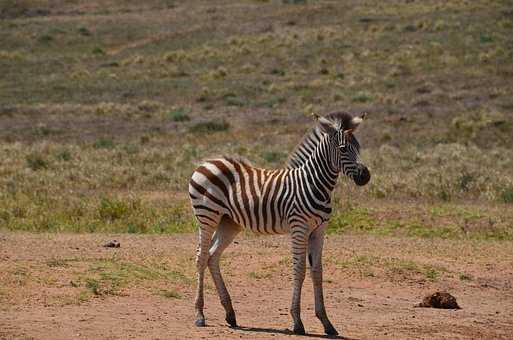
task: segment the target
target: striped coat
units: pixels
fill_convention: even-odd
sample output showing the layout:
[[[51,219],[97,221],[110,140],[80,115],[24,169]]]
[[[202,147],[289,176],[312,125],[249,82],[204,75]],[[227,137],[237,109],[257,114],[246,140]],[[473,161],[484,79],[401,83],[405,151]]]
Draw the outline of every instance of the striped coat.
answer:
[[[367,181],[368,170],[358,161],[359,145],[356,139],[350,134],[360,122],[346,113],[319,119],[319,138],[314,145],[311,139],[305,138],[309,143],[302,143],[296,150],[297,157],[293,158],[292,166],[286,169],[270,170],[253,167],[247,160],[225,157],[206,161],[195,170],[189,184],[189,193],[195,215],[200,225],[199,241],[197,258],[198,276],[198,288],[196,300],[197,325],[202,327],[205,323],[203,312],[203,274],[205,267],[209,267],[226,313],[226,319],[232,326],[236,325],[235,316],[231,302],[219,269],[219,256],[243,227],[262,234],[291,234],[294,274],[294,290],[291,311],[294,322],[294,332],[304,334],[304,328],[300,319],[300,293],[305,274],[305,261],[307,252],[312,268],[316,301],[316,313],[324,325],[327,334],[337,334],[326,315],[322,294],[322,278],[321,259],[322,245],[325,227],[331,212],[331,195],[340,172],[354,179],[356,183]],[[305,150],[310,153],[308,157]]]

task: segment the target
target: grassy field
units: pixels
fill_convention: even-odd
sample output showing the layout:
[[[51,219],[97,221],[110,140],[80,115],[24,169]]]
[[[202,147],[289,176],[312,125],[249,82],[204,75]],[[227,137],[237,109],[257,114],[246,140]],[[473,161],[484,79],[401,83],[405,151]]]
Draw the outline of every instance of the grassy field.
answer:
[[[264,167],[281,167],[290,151],[313,123],[308,114],[342,110],[369,112],[369,119],[358,135],[364,148],[363,155],[373,174],[371,183],[362,190],[343,179],[336,193],[337,207],[331,231],[357,230],[418,236],[513,238],[513,13],[508,1],[204,1],[73,1],[2,1],[0,13],[0,227],[12,230],[94,232],[99,231],[169,233],[194,231],[186,193],[189,176],[200,159],[223,154],[239,154]]]
[[[0,5],[0,283],[0,338],[71,338],[81,334],[88,338],[168,338],[170,334],[203,337],[276,336],[289,322],[290,283],[290,253],[286,238],[261,238],[247,234],[222,258],[228,285],[233,284],[236,310],[242,310],[242,324],[263,327],[237,331],[221,327],[191,330],[194,271],[195,226],[189,206],[187,187],[191,172],[202,159],[228,154],[239,154],[261,167],[278,168],[314,122],[309,113],[323,114],[338,110],[370,113],[357,134],[373,179],[361,189],[342,177],[336,190],[325,258],[327,297],[335,323],[349,326],[348,335],[354,338],[507,338],[511,333],[513,210],[513,6],[510,0],[413,0],[243,0],[239,1],[107,0],[1,0]],[[412,308],[428,290],[448,290],[456,294],[464,309],[455,315]],[[221,315],[211,280],[206,291],[211,311]],[[121,249],[105,249],[100,246],[112,237],[121,240]],[[307,327],[314,327],[313,311],[306,309]],[[266,299],[260,293],[271,291],[276,294]],[[248,319],[256,311],[262,319]]]

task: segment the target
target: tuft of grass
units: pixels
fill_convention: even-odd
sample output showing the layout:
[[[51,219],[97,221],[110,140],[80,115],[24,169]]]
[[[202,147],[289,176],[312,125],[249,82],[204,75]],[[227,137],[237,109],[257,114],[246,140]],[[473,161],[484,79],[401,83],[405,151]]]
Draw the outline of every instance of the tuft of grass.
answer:
[[[63,259],[58,259],[54,258],[47,261],[46,262],[47,266],[52,267],[69,267],[68,261]]]
[[[78,33],[84,36],[91,36],[91,33],[89,29],[85,27],[79,27],[77,30]]]
[[[370,102],[372,101],[372,97],[370,95],[362,93],[361,93],[352,97],[352,101],[354,102],[361,103],[365,103]]]
[[[159,295],[165,297],[165,298],[176,299],[181,299],[182,297],[182,295],[175,290],[171,289],[167,289],[165,290],[160,290]]]
[[[210,121],[202,122],[195,124],[189,128],[189,131],[195,133],[207,133],[220,132],[228,130],[230,128],[230,124],[224,120],[216,121]]]
[[[342,212],[333,214],[330,220],[328,227],[328,233],[340,233],[350,231],[358,231],[358,232],[375,230],[375,227],[377,223],[376,221],[369,213],[366,209],[358,208],[352,208]]]
[[[255,279],[257,280],[270,278],[272,276],[271,273],[265,273],[255,272],[253,271],[248,274],[250,278]]]
[[[168,118],[175,122],[182,122],[189,121],[190,119],[190,117],[188,115],[188,110],[184,108],[181,108],[174,110],[167,113]]]
[[[469,274],[462,273],[459,275],[459,279],[462,281],[472,281],[473,279],[473,277]]]
[[[107,53],[100,47],[97,46],[93,48],[91,52],[93,53],[91,54],[98,55],[104,55]]]
[[[501,191],[500,195],[500,199],[503,203],[512,204],[513,204],[513,186],[509,186],[507,187]]]
[[[115,145],[113,140],[109,138],[99,138],[98,141],[97,139],[93,145],[94,148],[99,149],[110,149],[114,148]]]
[[[59,160],[64,161],[70,161],[72,158],[71,152],[68,150],[65,149],[60,151],[56,154],[56,158]]]
[[[42,34],[38,39],[39,42],[42,43],[48,43],[53,41],[54,39],[52,35],[48,34]]]
[[[105,197],[101,199],[100,205],[98,209],[99,214],[102,219],[107,220],[113,221],[121,218],[129,212],[130,208],[128,204],[124,201]]]
[[[26,161],[27,165],[31,170],[36,171],[44,169],[47,169],[49,165],[48,161],[40,154],[35,152],[32,153],[26,156]]]

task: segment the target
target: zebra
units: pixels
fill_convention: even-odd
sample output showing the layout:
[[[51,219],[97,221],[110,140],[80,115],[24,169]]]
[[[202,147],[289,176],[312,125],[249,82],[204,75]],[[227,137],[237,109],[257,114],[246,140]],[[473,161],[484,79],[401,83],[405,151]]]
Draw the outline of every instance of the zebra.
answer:
[[[331,211],[331,195],[340,172],[352,179],[360,187],[370,181],[370,173],[359,157],[360,146],[353,133],[363,121],[365,114],[357,116],[346,112],[336,112],[323,116],[316,116],[317,126],[303,140],[290,156],[286,168],[272,170],[253,167],[247,160],[233,157],[224,157],[205,161],[193,172],[189,185],[189,194],[194,214],[199,224],[199,237],[196,260],[197,272],[197,286],[195,302],[196,326],[201,327],[206,325],[204,313],[204,273],[208,266],[226,315],[225,321],[232,327],[238,327],[231,299],[221,274],[219,263],[221,255],[243,228],[262,234],[283,234],[290,233],[293,263],[293,292],[290,310],[293,321],[293,333],[306,334],[300,315],[300,302],[302,285],[305,277],[307,253],[314,289],[315,313],[322,323],[326,334],[337,335],[337,331],[330,321],[325,310],[322,283],[322,252],[325,232]]]

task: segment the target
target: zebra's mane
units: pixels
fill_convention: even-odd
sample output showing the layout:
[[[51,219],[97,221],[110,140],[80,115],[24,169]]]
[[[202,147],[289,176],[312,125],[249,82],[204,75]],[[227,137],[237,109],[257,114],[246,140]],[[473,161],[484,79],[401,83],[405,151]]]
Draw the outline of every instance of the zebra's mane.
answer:
[[[289,156],[286,162],[286,168],[291,169],[298,168],[305,164],[314,152],[322,138],[322,133],[318,122],[308,133],[306,133],[303,137],[300,143],[297,145]],[[345,129],[352,127],[351,126],[352,115],[346,112],[331,112],[324,117],[338,124]]]

